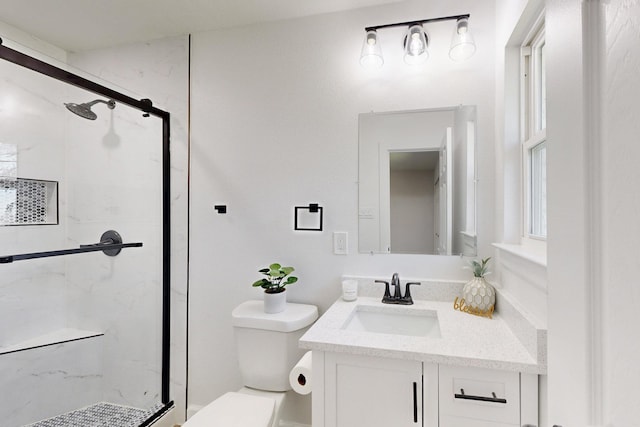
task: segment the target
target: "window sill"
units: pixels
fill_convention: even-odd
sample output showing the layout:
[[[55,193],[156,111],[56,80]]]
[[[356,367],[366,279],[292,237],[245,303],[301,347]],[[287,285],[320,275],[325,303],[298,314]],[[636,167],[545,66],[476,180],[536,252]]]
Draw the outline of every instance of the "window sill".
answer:
[[[547,264],[546,250],[535,250],[531,248],[521,245],[514,244],[496,243],[491,244],[500,250],[516,256],[522,259],[530,262],[539,266],[546,268]]]

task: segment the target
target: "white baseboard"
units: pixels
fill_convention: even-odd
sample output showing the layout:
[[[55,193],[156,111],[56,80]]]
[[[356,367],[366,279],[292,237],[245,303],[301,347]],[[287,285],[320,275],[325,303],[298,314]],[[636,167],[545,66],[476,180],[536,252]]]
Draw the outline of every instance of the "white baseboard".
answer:
[[[299,423],[291,421],[281,420],[279,423],[279,427],[313,427],[308,424]],[[189,405],[187,408],[187,420],[204,407],[205,406],[199,405]]]
[[[177,420],[175,408],[171,408],[161,417],[151,424],[154,427],[174,427],[178,425],[182,421]]]
[[[204,406],[202,405],[195,405],[191,404],[193,405],[188,405],[186,414],[187,418],[187,420],[193,416],[196,413],[201,410]]]
[[[279,427],[312,427],[311,425],[299,423],[288,421],[281,420],[279,424]]]

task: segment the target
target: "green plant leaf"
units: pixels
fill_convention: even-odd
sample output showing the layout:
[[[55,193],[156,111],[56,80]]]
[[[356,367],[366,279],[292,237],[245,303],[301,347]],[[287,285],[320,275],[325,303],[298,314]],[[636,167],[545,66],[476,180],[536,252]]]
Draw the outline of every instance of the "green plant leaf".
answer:
[[[483,259],[479,262],[476,260],[469,261],[472,268],[474,275],[474,277],[484,277],[487,273],[488,275],[488,264],[491,257],[485,259]]]
[[[274,278],[279,278],[284,277],[284,274],[279,270],[270,270],[268,275]]]
[[[286,275],[290,274],[291,273],[295,270],[293,267],[281,267],[280,271]]]
[[[299,279],[295,277],[290,277],[283,283],[284,278],[296,270],[292,267],[283,267],[278,263],[273,263],[267,268],[263,268],[257,271],[267,277],[253,283],[252,286],[256,287],[260,286],[271,293],[282,291],[287,284],[291,284],[296,282]]]
[[[285,283],[285,285],[291,284],[297,282],[298,280],[298,278],[294,276],[289,276],[291,277],[288,277]]]
[[[270,284],[270,282],[268,280],[264,279],[260,279],[252,284],[253,287],[262,287],[269,286]]]

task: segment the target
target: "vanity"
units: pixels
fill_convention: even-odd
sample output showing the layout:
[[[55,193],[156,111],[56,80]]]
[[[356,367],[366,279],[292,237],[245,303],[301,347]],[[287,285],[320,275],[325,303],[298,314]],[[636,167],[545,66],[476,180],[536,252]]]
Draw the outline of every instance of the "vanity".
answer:
[[[506,317],[496,314],[492,320],[454,310],[452,300],[441,292],[437,301],[417,299],[413,305],[398,305],[382,304],[379,296],[360,296],[355,302],[337,300],[300,340],[300,346],[313,352],[312,426],[317,427],[497,427],[538,425],[538,376],[546,373],[546,344],[540,341],[532,346],[512,331],[527,331],[525,326],[507,324],[511,319],[508,301],[504,301]],[[546,341],[546,333],[532,329],[533,340]]]
[[[404,289],[414,282],[421,282],[421,286],[411,287],[415,304],[382,304],[383,289],[379,282],[390,280],[382,277],[342,277],[358,280],[358,299],[349,303],[339,298],[300,340],[300,347],[313,351],[312,427],[516,427],[539,426],[539,377],[546,374],[546,330],[534,316],[530,316],[497,289],[497,312],[489,319],[454,310],[454,298],[461,295],[464,281],[441,282],[414,277],[397,284]],[[359,115],[358,210],[358,252],[372,256],[388,254],[424,255],[433,264],[436,257],[457,266],[452,255],[477,257],[479,241],[477,198],[479,177],[476,154],[483,148],[478,134],[476,107],[471,104],[432,109],[365,113]],[[383,299],[388,300],[390,296],[387,290]],[[390,282],[399,282],[395,274]],[[392,296],[403,298],[399,291]]]

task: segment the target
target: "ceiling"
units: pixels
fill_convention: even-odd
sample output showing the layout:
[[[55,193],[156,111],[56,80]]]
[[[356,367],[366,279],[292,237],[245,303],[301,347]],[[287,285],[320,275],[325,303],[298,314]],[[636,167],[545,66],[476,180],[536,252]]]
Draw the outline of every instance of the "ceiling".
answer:
[[[420,151],[410,151],[390,152],[390,171],[432,171],[437,168],[439,159],[439,151]]]
[[[70,52],[82,51],[222,28],[231,27],[354,9],[383,4],[400,2],[404,0],[2,0],[0,11],[0,21],[10,25]]]

